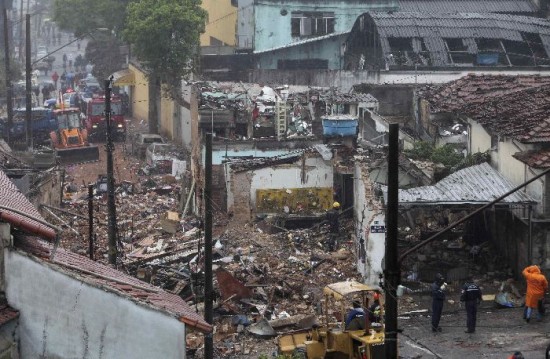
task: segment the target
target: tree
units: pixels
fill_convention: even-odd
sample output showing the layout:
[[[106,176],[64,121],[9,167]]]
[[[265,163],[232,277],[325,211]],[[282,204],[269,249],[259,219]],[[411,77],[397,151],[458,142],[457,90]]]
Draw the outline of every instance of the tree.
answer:
[[[123,68],[125,61],[125,57],[121,54],[120,49],[121,44],[119,40],[109,34],[99,34],[89,41],[86,46],[85,55],[86,60],[94,65],[93,74],[97,79],[106,79],[113,73]]]
[[[63,30],[73,32],[76,37],[81,36],[96,28],[106,28],[118,35],[122,30],[124,25],[127,5],[130,0],[95,0],[91,1],[85,0],[54,0],[54,20],[59,27]]]
[[[156,134],[158,113],[157,106],[160,90],[160,84],[166,84],[169,91],[173,97],[177,98],[181,79],[186,78],[196,68],[199,52],[199,35],[204,32],[207,15],[206,11],[200,7],[201,0],[138,0],[128,5],[126,24],[123,34],[124,39],[133,45],[133,53],[148,72],[149,86],[149,130]]]
[[[13,89],[15,87],[14,84],[23,79],[22,71],[22,67],[18,62],[11,58],[10,65],[10,80]],[[0,97],[5,99],[7,95],[6,87],[5,66],[4,60],[3,56],[0,60]]]

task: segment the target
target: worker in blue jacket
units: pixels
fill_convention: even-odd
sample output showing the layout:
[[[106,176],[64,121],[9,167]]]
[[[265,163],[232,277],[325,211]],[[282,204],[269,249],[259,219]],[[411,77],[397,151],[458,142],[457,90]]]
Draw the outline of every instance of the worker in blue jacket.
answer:
[[[432,332],[441,332],[442,330],[439,324],[446,295],[445,292],[447,284],[444,281],[444,277],[439,272],[431,286],[432,304]]]

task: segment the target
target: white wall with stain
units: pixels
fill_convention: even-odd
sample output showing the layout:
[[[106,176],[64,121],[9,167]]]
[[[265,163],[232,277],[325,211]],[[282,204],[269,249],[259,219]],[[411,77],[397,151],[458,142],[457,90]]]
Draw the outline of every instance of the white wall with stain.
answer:
[[[15,250],[4,250],[5,266],[6,295],[10,306],[20,311],[19,327],[21,358],[156,358],[186,358],[185,325],[176,318],[136,303],[131,300],[85,283]]]

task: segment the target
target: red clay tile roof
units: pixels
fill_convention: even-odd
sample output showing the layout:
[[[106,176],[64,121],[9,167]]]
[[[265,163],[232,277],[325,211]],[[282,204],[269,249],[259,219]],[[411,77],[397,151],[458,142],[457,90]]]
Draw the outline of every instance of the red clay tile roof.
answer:
[[[104,288],[168,314],[176,318],[190,326],[204,332],[210,332],[212,328],[202,317],[190,308],[182,298],[107,266],[66,250],[58,248],[52,262],[50,255],[53,248],[52,244],[37,238],[23,236],[16,238],[15,245],[20,250],[60,267],[66,272],[76,276],[85,282]]]
[[[481,76],[469,75],[460,79],[438,87],[428,87],[422,90],[421,97],[427,100],[430,104],[430,113],[456,113],[466,115],[481,124],[490,134],[511,137],[526,143],[550,142],[550,77],[534,76],[507,76],[503,75],[493,76],[485,75]]]
[[[0,304],[0,326],[18,317],[20,312],[16,310],[11,307],[5,303],[1,303],[3,304]]]
[[[550,85],[550,76],[527,75],[523,76],[495,75],[475,75],[471,74],[454,81],[441,85],[427,86],[419,90],[419,96],[427,100],[430,104],[430,109],[431,113],[438,113],[461,112],[466,105],[474,103],[486,103],[488,100],[531,88]]]
[[[0,170],[0,206],[7,207],[27,214],[29,218],[8,210],[0,209],[0,218],[14,226],[33,234],[43,236],[50,239],[55,238],[55,231],[31,218],[34,218],[45,221],[35,207],[30,202],[19,190],[10,179],[6,176],[4,172]]]
[[[550,150],[546,149],[547,150],[529,151],[519,152],[513,155],[513,157],[533,168],[544,169],[550,168]]]

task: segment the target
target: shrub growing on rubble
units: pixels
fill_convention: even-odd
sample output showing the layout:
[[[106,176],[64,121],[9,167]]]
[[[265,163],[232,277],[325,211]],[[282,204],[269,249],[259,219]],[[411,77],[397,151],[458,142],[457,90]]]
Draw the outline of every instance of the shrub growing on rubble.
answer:
[[[424,141],[418,141],[420,142],[415,142],[412,149],[404,151],[407,156],[415,160],[423,160],[425,161],[430,160],[431,156],[434,151],[434,146],[432,143]]]

